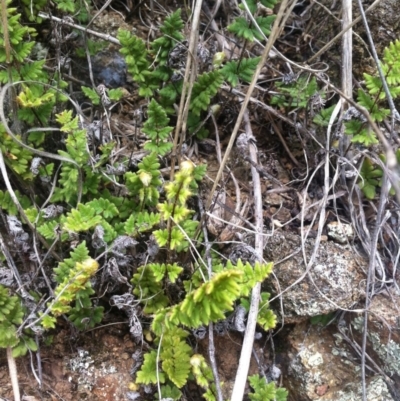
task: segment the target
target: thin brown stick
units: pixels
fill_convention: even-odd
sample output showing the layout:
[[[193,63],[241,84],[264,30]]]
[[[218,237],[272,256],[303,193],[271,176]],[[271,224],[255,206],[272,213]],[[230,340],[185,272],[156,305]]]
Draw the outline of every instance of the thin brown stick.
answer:
[[[274,119],[270,118],[270,121],[273,127],[274,131],[278,136],[285,150],[289,157],[296,166],[299,166],[299,163],[293,155],[290,150],[287,144],[282,135],[278,126],[275,122]]]

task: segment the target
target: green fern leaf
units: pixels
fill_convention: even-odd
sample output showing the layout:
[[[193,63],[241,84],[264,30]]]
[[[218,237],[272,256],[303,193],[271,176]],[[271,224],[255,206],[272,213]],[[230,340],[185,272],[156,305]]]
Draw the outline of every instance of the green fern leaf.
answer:
[[[168,203],[158,204],[158,208],[161,213],[161,215],[164,220],[168,220],[169,218],[174,217],[175,223],[179,223],[187,217],[191,213],[189,209],[186,208],[186,206],[182,206]]]
[[[151,151],[156,152],[161,155],[165,155],[173,146],[171,142],[167,142],[169,136],[173,128],[168,126],[169,119],[163,107],[158,104],[153,98],[149,105],[148,115],[149,117],[144,125],[142,130],[151,140],[151,142],[145,145],[145,149]]]
[[[211,321],[216,321],[224,318],[224,313],[233,309],[233,303],[238,297],[240,293],[240,287],[239,283],[242,276],[242,272],[235,270],[228,270],[214,275],[211,280],[203,284],[196,290],[188,294],[182,303],[173,307],[169,318],[171,322],[176,324],[181,323],[190,327],[197,327],[200,325],[206,325]]]
[[[168,241],[169,235],[168,230],[164,229],[160,230],[157,230],[153,232],[153,234],[159,246],[162,247],[166,245]]]
[[[0,190],[0,208],[5,211],[10,215],[16,216],[18,214],[18,210],[9,193],[4,191]],[[23,209],[25,209],[31,206],[31,203],[29,199],[25,195],[21,195],[19,191],[17,190],[15,194],[20,202]]]
[[[118,235],[117,231],[115,230],[115,226],[103,220],[100,225],[104,230],[104,235],[103,240],[108,244],[112,242]]]
[[[145,305],[144,310],[145,314],[150,314],[159,311],[166,307],[169,303],[169,299],[164,295],[163,288],[161,283],[156,281],[155,276],[153,270],[151,266],[143,266],[138,268],[137,272],[133,276],[131,282],[134,288],[133,293],[139,297]]]
[[[15,358],[22,356],[25,356],[28,351],[29,350],[35,352],[39,349],[34,339],[29,337],[26,335],[22,335],[19,339],[19,343],[15,346],[12,349],[12,356]]]
[[[207,110],[211,100],[216,94],[223,82],[223,78],[222,74],[218,71],[213,71],[211,72],[202,74],[198,78],[197,82],[193,86],[191,103],[190,104],[190,108],[194,115],[199,115],[201,111]]]
[[[170,245],[170,249],[172,250],[176,249],[185,241],[185,237],[184,235],[178,227],[174,226],[171,231]]]
[[[157,352],[153,350],[145,355],[143,364],[141,368],[137,373],[136,379],[136,383],[143,384],[155,384],[159,382],[161,383],[165,383],[165,374],[161,371],[158,372],[158,378],[157,375]]]
[[[250,82],[261,57],[254,57],[256,58],[243,59],[239,61],[230,61],[220,70],[226,81],[228,81],[234,88],[238,84],[240,79],[246,82]]]
[[[119,30],[117,36],[121,44],[120,52],[125,56],[125,60],[128,68],[128,72],[132,75],[134,80],[139,83],[145,83],[149,72],[150,64],[147,59],[148,55],[146,44],[143,40],[127,31]]]
[[[99,198],[87,203],[87,206],[94,209],[96,214],[101,214],[104,218],[108,220],[113,218],[114,217],[118,216],[119,212],[116,206],[109,201],[109,200],[101,198]]]
[[[100,97],[96,91],[88,87],[82,86],[81,87],[81,88],[86,97],[89,98],[93,105],[99,105],[100,103]]]
[[[271,16],[263,17],[256,17],[255,19],[258,26],[262,32],[265,36],[269,36],[271,32],[271,27],[277,16],[273,15],[269,15]],[[258,28],[254,26],[252,29],[254,33],[255,38],[259,40],[263,40],[265,38],[264,37],[260,32]]]
[[[240,38],[242,38],[251,42],[254,41],[254,33],[250,26],[249,22],[243,17],[239,17],[235,19],[233,23],[228,26],[228,31],[233,33]]]
[[[162,385],[164,386],[160,386],[162,399],[172,399],[173,401],[177,401],[181,399],[182,395],[182,393],[176,386],[172,385]],[[157,396],[157,401],[160,399]]]
[[[150,213],[146,211],[144,212],[140,212],[130,215],[130,216],[125,223],[124,228],[126,234],[131,235],[135,235],[138,233],[142,233],[148,231],[154,227],[154,226],[159,224],[160,220],[160,214]]]
[[[38,227],[37,228],[38,232],[45,238],[48,240],[54,240],[58,237],[57,230],[59,227],[59,222],[55,220],[44,223]],[[66,237],[64,237],[65,241]]]
[[[188,336],[188,333],[178,327],[164,333],[162,344],[162,350],[160,354],[160,357],[162,361],[162,369],[167,374],[169,379],[179,388],[183,387],[186,383],[189,376],[190,368],[190,358],[192,351],[191,347],[183,340]],[[182,337],[182,331],[184,334]]]
[[[175,263],[173,264],[151,264],[150,267],[152,270],[156,281],[158,282],[164,279],[165,275],[167,274],[170,281],[170,282],[174,283],[179,275],[182,273],[183,269],[184,268],[180,267]]]
[[[79,204],[77,209],[72,209],[70,213],[68,213],[66,220],[63,226],[63,229],[74,232],[88,231],[89,229],[93,228],[98,225],[102,222],[102,217],[96,214],[96,210],[89,205]]]
[[[28,63],[24,63],[20,68],[20,75],[23,80],[40,80],[45,79],[47,78],[45,73],[43,67],[45,63],[45,60],[38,60],[40,61],[36,61]]]
[[[158,144],[154,142],[149,142],[144,145],[144,149],[151,152],[155,152],[159,154],[161,156],[165,155],[170,152],[173,146],[173,142],[162,142]]]
[[[257,321],[260,326],[266,331],[268,331],[276,327],[277,322],[277,318],[274,312],[270,309],[269,308],[269,299],[270,295],[267,293],[263,292],[262,294],[261,292],[261,299],[259,307],[259,312],[257,317]]]
[[[249,376],[249,380],[250,384],[254,391],[254,393],[249,393],[249,399],[257,401],[277,401],[279,396],[279,401],[286,401],[288,393],[285,389],[277,389],[275,382],[267,383],[266,379],[257,375],[252,375],[254,376]]]
[[[152,54],[154,54],[159,65],[163,66],[167,64],[169,55],[173,48],[185,38],[181,32],[184,26],[184,24],[181,18],[181,10],[179,7],[175,12],[170,15],[165,19],[163,25],[159,28],[163,35],[159,38],[154,41],[151,45],[152,49]]]
[[[70,270],[74,267],[76,263],[81,262],[89,258],[89,252],[86,246],[86,242],[84,241],[78,245],[70,254],[70,258],[64,259],[63,262],[60,262],[57,268],[53,269],[56,274],[56,281],[59,283],[63,282],[66,277],[68,277]]]

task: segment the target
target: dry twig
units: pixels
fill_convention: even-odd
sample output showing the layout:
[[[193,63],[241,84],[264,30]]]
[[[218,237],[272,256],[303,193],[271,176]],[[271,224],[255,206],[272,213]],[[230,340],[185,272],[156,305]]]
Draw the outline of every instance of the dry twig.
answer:
[[[261,287],[261,283],[257,283],[253,289],[251,295],[251,303],[247,321],[246,329],[243,341],[240,359],[233,390],[232,392],[231,401],[242,401],[249,369],[253,346],[259,306]],[[260,175],[255,167],[251,164],[251,170],[253,182],[254,212],[256,221],[255,244],[256,258],[257,262],[262,263],[263,259],[263,217],[261,187]],[[251,128],[248,111],[244,115],[244,120],[248,146],[249,156],[252,161],[257,164],[257,150]]]

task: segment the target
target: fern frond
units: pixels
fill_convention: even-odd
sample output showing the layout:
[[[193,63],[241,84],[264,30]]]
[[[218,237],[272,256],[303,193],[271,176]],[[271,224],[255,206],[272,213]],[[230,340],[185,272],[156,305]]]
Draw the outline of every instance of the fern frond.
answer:
[[[63,226],[63,229],[73,232],[78,232],[87,231],[92,228],[98,225],[102,222],[102,217],[96,213],[96,210],[88,204],[87,205],[79,204],[77,209],[72,209],[70,213],[68,213],[66,220]]]
[[[168,126],[169,120],[165,111],[153,98],[149,104],[148,113],[148,118],[143,127],[142,130],[151,140],[151,142],[145,144],[144,148],[152,152],[155,152],[162,156],[169,152],[173,145],[171,141],[168,141],[171,132],[174,128]]]
[[[161,37],[152,42],[152,54],[155,55],[156,59],[160,66],[163,66],[167,64],[169,55],[173,48],[184,39],[184,35],[181,32],[184,26],[183,20],[181,18],[181,10],[179,7],[175,12],[168,16],[160,28],[160,30],[163,34]]]
[[[250,82],[261,57],[256,57],[254,58],[243,59],[239,61],[230,61],[220,70],[226,81],[228,81],[234,88],[238,84],[240,79],[246,82]]]
[[[234,20],[234,22],[228,26],[228,31],[233,33],[240,38],[253,42],[255,39],[262,40],[264,39],[263,35],[259,31],[259,30],[253,23],[248,21],[243,17],[239,17]],[[271,15],[266,17],[256,17],[255,20],[258,26],[264,35],[267,36],[271,33],[270,29],[276,17],[275,15]]]
[[[132,74],[134,80],[138,83],[146,83],[146,78],[149,73],[150,62],[148,60],[148,52],[146,47],[146,43],[140,38],[134,35],[127,31],[123,30],[119,30],[117,36],[121,44],[120,53],[124,55],[128,70],[129,73]]]
[[[198,77],[198,79],[193,86],[190,108],[194,115],[199,115],[201,111],[207,110],[211,100],[217,93],[219,89],[223,82],[223,78],[222,74],[218,71],[211,71],[213,72],[204,73]]]
[[[151,230],[155,225],[159,224],[160,220],[160,214],[150,213],[146,211],[144,212],[140,212],[131,214],[129,218],[125,221],[124,228],[125,233],[129,235],[136,236],[137,234],[145,232]]]
[[[136,383],[149,384],[155,384],[159,381],[161,383],[165,383],[165,374],[161,371],[158,372],[158,378],[157,375],[157,352],[154,350],[144,355],[144,361],[141,368],[137,373],[136,379]]]
[[[224,313],[233,309],[233,303],[240,294],[240,288],[239,283],[242,276],[242,272],[235,270],[231,270],[215,274],[211,280],[203,284],[193,292],[188,294],[182,303],[173,307],[169,319],[172,323],[176,324],[180,323],[193,328],[203,325],[207,325],[211,321],[216,321],[224,318]]]
[[[89,202],[86,205],[94,210],[96,214],[101,214],[104,218],[108,220],[119,215],[119,211],[118,211],[117,207],[108,200],[106,199],[100,198]]]
[[[169,304],[169,300],[164,293],[162,283],[156,281],[154,272],[151,267],[147,266],[143,266],[138,268],[136,273],[133,276],[131,282],[134,287],[133,294],[137,295],[144,305],[145,305],[144,310],[145,313],[150,314],[158,311],[163,309]]]
[[[144,158],[142,162],[138,164],[139,169],[136,173],[128,172],[124,175],[126,180],[126,185],[131,194],[139,197],[140,203],[142,205],[154,206],[159,198],[159,194],[157,187],[162,183],[159,169],[160,165],[157,158],[157,154],[154,152]]]
[[[181,328],[173,327],[172,329],[165,332],[163,336],[160,357],[162,361],[162,369],[167,374],[169,379],[179,388],[183,387],[188,379],[190,370],[190,358],[192,351],[191,347],[187,344],[185,340],[189,333]]]
[[[266,379],[258,375],[254,375],[249,377],[249,381],[252,388],[253,388],[254,392],[249,394],[249,399],[257,401],[286,401],[288,393],[285,389],[281,388],[276,388],[275,382],[267,383]]]

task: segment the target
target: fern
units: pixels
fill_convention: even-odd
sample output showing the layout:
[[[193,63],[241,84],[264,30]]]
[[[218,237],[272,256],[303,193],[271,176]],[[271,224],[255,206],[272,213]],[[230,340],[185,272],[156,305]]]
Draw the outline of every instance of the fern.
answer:
[[[363,162],[361,167],[360,174],[362,178],[359,182],[359,185],[363,192],[365,196],[369,199],[373,199],[376,194],[376,188],[380,185],[380,180],[383,176],[383,172],[381,168],[373,164],[369,158],[365,158]]]
[[[175,180],[164,187],[167,193],[167,200],[163,203],[158,204],[157,207],[161,214],[161,218],[166,221],[170,221],[169,228],[157,230],[153,233],[159,246],[167,246],[168,249],[173,250],[182,251],[186,249],[188,245],[188,241],[186,237],[182,232],[187,228],[186,235],[190,238],[194,233],[197,227],[197,222],[190,222],[189,217],[191,212],[186,205],[187,200],[192,194],[190,187],[193,180],[194,166],[191,162],[181,162],[180,170],[175,176]]]
[[[162,399],[171,399],[175,401],[177,401],[181,399],[182,395],[182,393],[176,386],[172,385],[164,385],[160,387]],[[156,400],[160,399],[157,396]]]
[[[205,73],[199,76],[197,81],[193,86],[192,95],[190,105],[190,109],[194,115],[199,115],[201,111],[207,110],[211,100],[216,94],[223,82],[223,77],[220,71],[216,71],[211,71],[213,72]]]
[[[246,82],[250,82],[256,68],[260,60],[260,57],[254,57],[256,58],[243,59],[239,61],[232,61],[227,63],[221,70],[221,72],[225,79],[234,87],[238,85],[240,79]]]
[[[4,210],[5,211],[10,215],[14,215],[14,216],[18,214],[18,210],[9,193],[0,190],[0,209]],[[28,197],[21,195],[18,189],[15,193],[15,194],[20,202],[21,205],[24,209],[32,205]]]
[[[181,18],[181,9],[177,9],[175,12],[170,15],[165,19],[163,25],[159,28],[163,35],[151,43],[152,53],[156,57],[155,61],[159,64],[157,65],[163,66],[167,64],[169,55],[173,48],[185,38],[181,31],[184,27],[184,24]]]
[[[173,327],[172,329],[165,332],[162,339],[160,357],[162,364],[162,368],[170,380],[180,389],[186,382],[189,376],[190,368],[190,358],[192,351],[191,347],[185,342],[186,337],[188,337],[189,333],[181,328]]]
[[[60,224],[58,220],[55,220],[44,223],[37,227],[38,232],[46,239],[49,240],[53,240],[57,239],[59,235],[58,232],[59,227],[60,229]],[[66,240],[68,236],[65,232],[63,235],[62,240]]]
[[[29,41],[28,39],[30,35],[35,35],[36,32],[34,28],[20,25],[21,14],[17,14],[17,8],[10,7],[12,0],[6,0],[7,10],[7,17],[8,27],[1,27],[4,29],[8,29],[9,40],[13,50],[10,55],[10,59],[7,61],[4,39],[3,34],[0,38],[0,63],[8,62],[12,63],[15,61],[19,63],[23,63],[25,58],[29,55],[35,43],[34,41]]]
[[[137,273],[134,274],[131,282],[134,287],[133,294],[137,295],[144,305],[144,313],[151,314],[164,308],[170,303],[163,291],[163,284],[159,281],[156,280],[156,276],[151,265],[143,266],[137,269]]]
[[[129,218],[128,218],[124,224],[124,232],[129,235],[136,236],[141,233],[151,230],[155,225],[159,224],[160,220],[159,214],[152,213],[146,212],[133,213]]]
[[[84,329],[88,327],[93,327],[102,320],[103,312],[103,307],[97,307],[93,308],[90,298],[94,293],[89,280],[96,272],[98,268],[98,263],[89,257],[89,252],[84,241],[75,248],[69,258],[60,263],[55,270],[58,285],[55,291],[55,296],[56,300],[50,305],[52,316],[47,315],[42,318],[42,326],[47,329],[55,327],[56,320],[55,318],[61,314],[69,313],[71,321],[75,324],[78,329]]]
[[[286,401],[288,393],[285,389],[281,388],[276,388],[275,382],[267,383],[265,378],[263,378],[258,375],[254,375],[249,377],[249,381],[252,388],[253,388],[254,392],[249,394],[249,399],[257,401]]]
[[[211,369],[207,364],[204,357],[200,354],[196,354],[191,357],[190,362],[192,368],[192,372],[195,378],[197,384],[205,390],[203,397],[208,401],[215,401],[216,399],[215,395],[216,391],[214,383],[214,378]]]
[[[389,116],[390,110],[384,107],[383,101],[386,97],[380,77],[376,74],[373,75],[365,73],[364,76],[367,92],[361,89],[358,90],[357,102],[369,112],[373,121],[380,122]],[[399,61],[400,47],[400,41],[397,40],[389,45],[385,50],[381,66],[383,72],[388,86],[389,91],[394,100],[400,96],[400,65]],[[359,118],[354,118],[344,124],[346,128],[345,133],[352,136],[352,142],[361,144],[368,146],[379,143],[371,129]]]
[[[21,324],[23,320],[24,313],[19,299],[17,296],[9,296],[8,291],[4,286],[0,285],[0,348],[13,347],[17,345],[19,341],[17,333],[16,326]]]
[[[66,133],[67,136],[65,141],[66,145],[66,151],[59,150],[58,153],[68,159],[73,160],[80,166],[84,176],[82,194],[91,193],[97,193],[98,187],[100,180],[100,176],[92,171],[92,169],[88,164],[90,156],[88,151],[87,134],[85,130],[79,128],[78,117],[72,118],[72,111],[65,111],[55,116],[61,127],[61,131]],[[79,171],[75,165],[66,163],[62,166],[58,185],[51,199],[53,203],[64,201],[70,202],[76,199],[78,192]]]
[[[154,384],[158,382],[165,383],[165,375],[162,371],[158,371],[157,364],[157,351],[152,351],[144,355],[144,361],[140,371],[137,372],[136,382],[148,385],[149,384]],[[157,370],[158,372],[158,378],[157,375]]]
[[[153,272],[156,283],[162,281],[167,275],[170,282],[174,283],[179,275],[182,273],[183,269],[182,267],[179,267],[176,263],[172,264],[154,264],[156,263],[149,265],[149,267]]]
[[[137,196],[141,207],[146,205],[150,206],[154,206],[157,202],[159,198],[159,192],[156,188],[161,184],[160,173],[159,169],[160,165],[157,159],[157,156],[154,152],[147,156],[138,164],[139,170],[135,173],[127,172],[125,175],[126,185],[131,194]]]
[[[188,294],[182,303],[172,308],[169,321],[174,324],[182,324],[188,327],[194,328],[203,325],[208,325],[210,321],[216,321],[224,318],[224,313],[233,310],[233,302],[236,300],[240,293],[239,281],[241,276],[241,272],[232,270],[215,274],[210,281],[206,282],[193,292]]]
[[[33,157],[31,152],[15,143],[13,139],[6,133],[4,126],[0,123],[0,151],[4,154],[5,163],[17,174],[23,179],[28,180],[33,180],[33,175],[29,168]],[[16,138],[20,139],[19,134]]]
[[[160,105],[153,99],[152,99],[149,105],[148,112],[149,117],[142,129],[142,132],[146,134],[151,140],[151,142],[149,142],[144,145],[144,149],[148,150],[151,152],[155,152],[162,156],[169,152],[172,148],[172,142],[168,140],[171,132],[174,128],[168,126],[169,119],[166,113]]]
[[[135,81],[139,83],[144,83],[149,71],[150,63],[147,58],[148,54],[145,42],[141,39],[127,31],[119,30],[118,34],[118,38],[121,44],[120,53],[125,56],[125,60],[127,64],[128,71],[132,76]]]
[[[64,276],[62,282],[60,279],[59,284],[54,291],[55,301],[50,306],[51,313],[53,314],[54,318],[47,316],[47,320],[42,320],[42,324],[44,328],[49,328],[54,327],[55,317],[59,316],[62,314],[70,312],[72,308],[70,304],[76,300],[77,304],[75,311],[79,311],[82,303],[88,305],[90,304],[89,298],[94,292],[89,281],[92,276],[96,273],[99,266],[97,262],[91,258],[87,258],[81,262],[76,262],[72,268]],[[89,309],[88,314],[91,315],[92,311]]]
[[[24,315],[24,309],[19,298],[14,295],[10,297],[8,289],[1,285],[0,286],[0,348],[6,348],[11,347],[13,357],[24,356],[28,350],[37,351],[37,343],[25,332],[18,334],[17,327],[22,324]]]
[[[256,39],[263,40],[264,36],[260,33],[259,28],[265,36],[269,36],[271,27],[276,17],[275,15],[264,17],[256,17],[255,20],[258,26],[258,27],[253,24],[253,22],[248,22],[245,17],[240,17],[236,18],[232,24],[228,26],[228,31],[233,33],[240,38],[252,42]]]
[[[98,225],[102,222],[102,217],[96,213],[96,210],[88,205],[79,204],[77,209],[73,209],[67,216],[66,220],[63,226],[64,229],[70,231],[74,232],[87,231],[92,228]]]
[[[280,107],[301,108],[306,108],[310,98],[319,93],[323,99],[324,94],[319,92],[318,85],[315,77],[310,78],[302,76],[297,79],[297,81],[289,84],[286,84],[282,82],[277,82],[276,86],[280,93],[280,94],[272,96],[270,104],[275,105]]]
[[[246,3],[251,13],[254,14],[257,12],[258,3],[259,3],[264,7],[268,8],[272,10],[274,7],[278,2],[278,0],[262,0],[258,2],[257,0],[246,0]],[[240,9],[245,10],[245,8],[242,2],[239,6]]]
[[[100,105],[101,101],[99,94],[94,90],[91,88],[85,86],[81,86],[81,88],[86,97],[88,97],[94,106],[95,105]]]
[[[272,271],[273,263],[261,264],[257,261],[254,267],[250,265],[250,263],[243,264],[240,259],[235,266],[232,262],[228,261],[225,269],[230,270],[238,270],[242,272],[242,278],[240,283],[241,293],[242,296],[247,297],[256,283],[264,281],[269,275]]]

